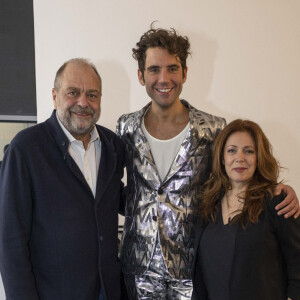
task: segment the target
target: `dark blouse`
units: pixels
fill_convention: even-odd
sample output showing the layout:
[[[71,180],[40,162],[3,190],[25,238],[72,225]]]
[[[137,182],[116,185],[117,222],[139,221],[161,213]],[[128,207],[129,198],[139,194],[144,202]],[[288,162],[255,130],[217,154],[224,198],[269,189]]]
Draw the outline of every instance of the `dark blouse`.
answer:
[[[209,300],[229,300],[229,290],[228,292],[231,268],[234,254],[235,241],[237,230],[237,223],[231,225],[229,224],[224,225],[222,216],[221,207],[220,207],[217,218],[216,223],[209,223],[203,235],[199,245],[198,258],[201,263],[203,277],[207,290]]]
[[[271,199],[266,199],[265,209],[259,217],[258,222],[249,224],[244,230],[239,222],[230,226],[223,226],[222,221],[221,211],[215,224],[211,224],[201,227],[200,219],[196,227],[195,240],[195,258],[193,266],[193,294],[192,299],[203,300],[221,299],[240,300],[263,300],[267,299],[278,300],[285,300],[289,297],[294,300],[300,300],[300,217],[296,221],[293,217],[286,219],[282,216],[278,216],[275,207],[283,200],[284,196],[280,195]]]

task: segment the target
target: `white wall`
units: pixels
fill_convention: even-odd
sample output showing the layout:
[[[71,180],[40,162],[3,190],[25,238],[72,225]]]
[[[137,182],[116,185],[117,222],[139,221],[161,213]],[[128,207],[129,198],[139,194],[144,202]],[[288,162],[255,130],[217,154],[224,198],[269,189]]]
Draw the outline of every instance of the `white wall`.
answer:
[[[282,173],[282,178],[292,185],[300,197],[300,158],[300,132],[297,118],[300,111],[300,28],[300,1],[292,0],[252,0],[246,1],[230,0],[222,1],[180,0],[166,1],[154,0],[150,1],[134,0],[121,1],[87,0],[61,0],[43,1],[34,1],[38,120],[42,121],[49,117],[52,110],[51,90],[56,70],[65,60],[75,57],[88,57],[97,65],[103,78],[103,92],[101,124],[114,130],[116,121],[119,115],[139,109],[149,101],[144,89],[137,80],[137,63],[131,56],[131,49],[154,20],[158,21],[156,26],[177,28],[181,34],[189,36],[191,43],[192,56],[188,61],[188,78],[182,94],[191,104],[202,110],[224,117],[229,121],[239,117],[253,120],[259,123],[273,144],[276,156],[287,170]]]
[[[54,0],[48,1],[34,0],[38,122],[49,117],[52,110],[51,90],[56,70],[64,61],[74,57],[86,57],[91,59],[97,66],[103,78],[103,91],[101,124],[114,130],[116,121],[119,115],[139,109],[149,101],[144,88],[139,85],[137,78],[137,64],[131,56],[131,50],[142,34],[148,29],[153,19],[158,21],[156,26],[167,28],[172,27],[178,29],[181,34],[189,36],[191,44],[192,56],[188,61],[188,78],[181,96],[199,109],[224,117],[229,121],[239,117],[250,119],[260,124],[273,145],[276,156],[287,170],[282,173],[282,178],[292,185],[300,198],[300,132],[298,123],[300,108],[300,17],[300,1],[294,0],[171,0],[154,0],[150,1],[136,0],[117,1],[113,0]]]

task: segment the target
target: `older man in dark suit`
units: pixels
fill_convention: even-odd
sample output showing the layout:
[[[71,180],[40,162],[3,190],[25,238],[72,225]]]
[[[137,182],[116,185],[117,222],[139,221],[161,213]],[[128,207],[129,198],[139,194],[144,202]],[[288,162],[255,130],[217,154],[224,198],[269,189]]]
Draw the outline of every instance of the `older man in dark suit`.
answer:
[[[101,87],[101,79],[94,65],[83,59],[74,59],[65,63],[57,72],[54,87],[52,92],[55,109],[49,119],[44,122],[20,132],[11,143],[3,162],[0,178],[0,267],[7,299],[47,299],[55,300],[66,299],[97,300],[100,296],[107,300],[121,299],[120,282],[120,270],[117,255],[117,232],[119,204],[123,186],[121,180],[123,173],[123,147],[121,141],[109,130],[99,125],[95,125],[100,115]]]

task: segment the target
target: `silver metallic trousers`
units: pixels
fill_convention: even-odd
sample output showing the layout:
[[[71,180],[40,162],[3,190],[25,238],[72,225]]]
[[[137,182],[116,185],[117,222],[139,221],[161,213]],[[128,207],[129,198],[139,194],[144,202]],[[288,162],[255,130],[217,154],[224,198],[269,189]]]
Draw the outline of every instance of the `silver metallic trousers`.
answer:
[[[193,287],[192,286],[192,280],[181,280],[171,277],[168,272],[165,265],[160,246],[159,239],[157,237],[154,253],[152,258],[148,270],[144,274],[139,276],[124,274],[127,290],[128,296],[130,300],[151,300],[155,299],[164,300],[189,300],[191,299]]]

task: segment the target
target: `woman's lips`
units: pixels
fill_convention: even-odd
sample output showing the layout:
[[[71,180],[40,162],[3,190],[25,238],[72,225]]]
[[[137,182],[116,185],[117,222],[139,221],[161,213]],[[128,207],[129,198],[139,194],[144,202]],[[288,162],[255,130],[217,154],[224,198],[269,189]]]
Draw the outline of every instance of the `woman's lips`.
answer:
[[[233,170],[239,173],[245,172],[244,171],[248,168],[234,168]]]

